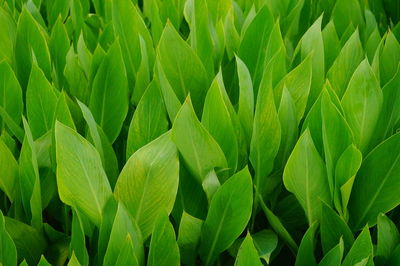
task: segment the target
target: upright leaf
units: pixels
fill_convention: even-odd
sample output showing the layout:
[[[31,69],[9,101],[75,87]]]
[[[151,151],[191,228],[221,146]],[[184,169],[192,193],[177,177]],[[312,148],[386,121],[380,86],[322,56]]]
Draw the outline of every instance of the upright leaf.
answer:
[[[14,243],[12,238],[10,236],[6,229],[5,224],[5,219],[2,212],[0,210],[0,263],[4,265],[16,265],[17,261],[17,251]]]
[[[148,238],[153,228],[156,218],[160,212],[165,212],[169,214],[172,210],[177,192],[179,181],[179,164],[178,155],[176,147],[172,141],[170,133],[166,133],[140,149],[131,156],[125,165],[117,181],[114,193],[116,197],[124,204],[129,212],[137,223],[142,232],[144,240]]]
[[[26,214],[32,226],[36,228],[37,230],[41,230],[42,226],[42,211],[41,190],[39,172],[37,161],[36,152],[34,148],[34,144],[32,134],[29,126],[25,119],[23,118],[24,127],[25,131],[25,135],[21,150],[19,161],[19,181],[21,197],[22,203]]]
[[[255,247],[254,242],[250,234],[248,232],[247,234],[239,249],[235,262],[235,265],[238,266],[254,265],[254,266],[258,265],[259,266],[263,265],[260,260],[258,254],[257,250]]]
[[[246,29],[243,35],[240,45],[238,54],[248,68],[255,88],[258,88],[262,78],[265,65],[267,60],[266,55],[266,50],[268,43],[270,34],[272,30],[274,23],[274,18],[270,11],[266,6],[259,10],[254,18]]]
[[[253,125],[253,132],[250,145],[250,161],[255,171],[255,186],[258,193],[264,194],[267,176],[269,175],[272,170],[275,157],[277,155],[280,144],[281,134],[281,129],[278,114],[275,105],[271,81],[269,72],[265,71],[264,76],[260,85],[259,92],[258,92]]]
[[[33,64],[31,73],[26,93],[26,101],[27,115],[32,131],[33,138],[36,139],[40,137],[49,131],[52,127],[57,101],[57,97],[55,93],[53,88],[46,78],[44,74],[37,65]]]
[[[22,93],[21,88],[15,75],[10,65],[6,61],[2,61],[0,64],[0,105],[16,124],[20,124],[23,108],[23,104]],[[6,123],[0,119],[0,129],[3,129]]]
[[[14,157],[14,156],[10,150],[0,137],[0,165],[3,165],[0,169],[0,176],[2,177],[0,180],[0,188],[7,196],[12,203],[15,199],[15,198],[21,196],[17,194],[18,190],[18,182],[19,172],[18,164]]]
[[[303,134],[302,134],[289,158],[284,170],[283,179],[284,184],[287,190],[293,193],[303,208],[310,224],[321,219],[321,200],[329,203],[331,199],[329,191],[329,186],[326,175],[326,170],[325,165],[315,147],[309,130],[307,128]]]
[[[252,186],[251,177],[247,167],[228,179],[218,190],[215,194],[211,202],[207,217],[203,225],[200,248],[200,253],[203,260],[206,265],[212,264],[220,253],[227,249],[242,232],[249,220],[252,207]]]
[[[136,151],[140,148],[166,132],[168,128],[167,112],[164,103],[160,89],[157,83],[153,80],[150,84],[143,95],[137,106],[130,124],[127,141],[126,157],[128,158]]]
[[[128,90],[127,75],[124,69],[124,64],[120,46],[117,40],[109,49],[98,69],[94,78],[92,88],[89,107],[91,110],[96,121],[104,131],[109,139],[111,144],[115,141],[119,134],[128,111]]]
[[[329,70],[327,76],[334,90],[341,99],[347,87],[349,81],[353,73],[360,63],[364,58],[364,54],[363,49],[361,44],[358,30],[356,30],[351,36],[345,44]]]
[[[355,145],[362,151],[365,151],[373,134],[381,108],[383,100],[383,96],[378,82],[367,60],[366,59],[360,63],[360,64],[355,71],[350,81],[347,89],[342,99],[342,103],[346,119],[353,133]]]
[[[34,60],[36,60],[38,65],[42,70],[47,78],[50,78],[51,74],[51,68],[50,53],[47,44],[48,37],[45,30],[38,24],[29,11],[25,8],[23,8],[18,20],[17,32],[15,48],[15,58],[17,75],[23,89],[26,89],[28,81],[31,71],[31,67]]]
[[[232,174],[235,172],[238,164],[238,143],[236,137],[234,125],[227,106],[224,101],[223,96],[225,88],[222,87],[218,81],[222,72],[220,72],[211,84],[205,99],[202,117],[202,123],[210,134],[218,143],[224,153],[227,160],[228,166]]]
[[[147,265],[151,266],[155,266],[163,264],[168,265],[180,265],[180,260],[179,249],[176,240],[174,229],[172,225],[169,221],[168,217],[165,212],[161,212],[158,217],[155,223],[151,238],[150,247],[148,258]]]
[[[373,265],[372,259],[373,257],[373,247],[371,238],[370,233],[368,227],[365,227],[355,241],[353,245],[344,260],[342,265],[345,266],[356,265],[354,264],[359,263],[362,261],[366,260],[368,262],[367,263],[363,265]]]
[[[312,265],[316,266],[317,265],[314,253],[315,243],[315,238],[316,230],[318,229],[318,225],[317,223],[313,223],[308,229],[304,235],[299,247],[298,253],[297,253],[295,265],[308,265],[312,266]]]
[[[102,212],[107,199],[112,196],[111,189],[101,163],[101,159],[96,149],[85,139],[72,129],[56,121],[55,129],[56,145],[57,173],[57,182],[60,199],[65,203],[72,206],[84,214],[96,225],[100,225],[102,218]]]
[[[117,265],[116,263],[124,251],[122,248],[121,250],[121,243],[123,243],[128,236],[130,237],[132,246],[132,250],[127,250],[125,252],[129,253],[129,251],[133,252],[132,256],[134,259],[136,265],[142,265],[144,260],[143,241],[142,235],[139,228],[134,219],[130,216],[128,212],[125,208],[122,203],[119,203],[117,211],[113,222],[112,229],[110,233],[109,240],[106,252],[104,256],[104,265]]]
[[[202,109],[205,96],[210,83],[207,73],[201,61],[185,41],[181,38],[179,34],[170,23],[167,22],[161,37],[158,47],[158,57],[166,77],[173,89],[180,102],[183,102],[188,94],[190,93],[193,103],[194,108],[197,114],[201,114]],[[180,52],[178,53],[170,53],[175,50]]]
[[[180,251],[181,261],[189,265],[194,263],[196,258],[197,252],[197,248],[200,238],[201,234],[201,230],[203,223],[203,221],[197,218],[192,216],[184,211],[183,212],[179,226],[178,237],[177,241]]]
[[[377,219],[378,237],[377,235],[378,240],[376,254],[376,258],[377,262],[383,263],[387,261],[391,256],[400,242],[400,235],[396,224],[383,214],[379,214]]]
[[[171,136],[175,143],[185,163],[187,164],[188,168],[200,183],[204,180],[209,171],[217,167],[226,168],[227,164],[224,154],[219,146],[205,128],[198,120],[191,104],[190,98],[187,98],[176,116],[172,129]]]

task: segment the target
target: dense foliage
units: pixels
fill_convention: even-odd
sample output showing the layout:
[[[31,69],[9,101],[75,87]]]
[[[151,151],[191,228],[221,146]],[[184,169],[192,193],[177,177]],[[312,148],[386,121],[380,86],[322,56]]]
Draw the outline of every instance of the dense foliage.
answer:
[[[5,265],[172,265],[400,265],[400,236],[397,226],[400,221],[400,133],[396,133],[400,126],[400,2],[396,0],[30,0],[0,0],[0,264]]]

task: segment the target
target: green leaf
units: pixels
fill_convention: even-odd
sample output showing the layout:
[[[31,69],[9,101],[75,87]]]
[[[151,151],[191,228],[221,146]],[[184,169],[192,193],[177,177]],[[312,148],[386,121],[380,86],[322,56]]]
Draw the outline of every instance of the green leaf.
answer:
[[[5,60],[0,63],[0,74],[1,72],[0,81],[0,105],[7,113],[17,125],[20,123],[23,109],[22,91],[17,79],[10,65]],[[0,129],[4,129],[5,122],[0,119]]]
[[[122,203],[119,203],[110,234],[107,248],[106,252],[104,256],[104,265],[118,265],[115,263],[123,258],[118,258],[123,255],[124,250],[121,247],[121,243],[125,242],[128,236],[129,236],[132,247],[132,256],[134,260],[134,265],[143,265],[144,257],[143,244],[143,240],[142,235],[138,226],[133,218],[129,214]],[[124,251],[128,253],[130,251]]]
[[[36,265],[39,261],[41,256],[44,252],[47,247],[47,243],[45,238],[39,231],[32,227],[13,218],[5,217],[5,228],[11,237],[15,244],[17,251],[19,261],[24,259],[31,265]]]
[[[362,231],[355,241],[353,245],[344,260],[342,265],[345,266],[355,265],[355,264],[367,259],[368,263],[365,265],[373,265],[372,259],[373,257],[373,247],[368,227],[366,226]]]
[[[221,149],[217,143],[208,132],[205,128],[198,120],[191,104],[190,98],[187,98],[176,116],[172,129],[171,136],[175,143],[184,161],[193,175],[195,176],[199,183],[202,183],[209,171],[217,167],[226,168],[227,164],[225,157]]]
[[[176,240],[174,229],[172,225],[169,221],[168,217],[165,212],[161,212],[155,222],[151,238],[150,247],[148,258],[147,265],[151,266],[155,266],[163,264],[168,265],[180,265],[180,260],[179,249]]]
[[[32,226],[38,230],[42,230],[42,213],[41,190],[40,184],[39,171],[37,161],[36,153],[32,136],[29,126],[24,117],[23,120],[25,132],[25,135],[21,150],[19,161],[19,186],[21,194],[21,198],[24,209],[27,216]]]
[[[308,265],[312,266],[313,265],[317,266],[316,260],[314,255],[315,241],[315,237],[316,231],[318,228],[318,223],[314,222],[308,229],[304,235],[300,244],[296,259],[295,265]]]
[[[153,42],[150,34],[137,7],[129,0],[120,0],[122,1],[112,2],[112,23],[116,34],[119,38],[124,61],[129,84],[129,88],[134,88],[137,71],[139,70],[142,59],[141,53],[139,35],[143,38],[147,50],[147,54],[150,66],[152,66],[154,59],[154,55]],[[123,70],[125,67],[121,66]],[[121,71],[121,68],[117,69]]]
[[[219,254],[231,246],[235,239],[242,233],[250,218],[252,206],[252,186],[251,177],[247,167],[228,179],[216,192],[211,202],[207,217],[203,225],[201,238],[200,251],[201,256],[205,264],[209,265],[213,263]]]
[[[252,82],[250,73],[247,67],[243,61],[236,55],[236,60],[237,70],[239,82],[239,91],[238,116],[244,132],[247,143],[250,143],[253,129],[254,111],[254,95]]]
[[[12,153],[3,140],[0,137],[0,165],[3,165],[0,169],[0,176],[2,177],[0,180],[0,186],[1,190],[5,193],[12,203],[16,197],[19,197],[18,192],[18,184],[19,172],[18,164]]]
[[[322,34],[324,47],[325,69],[329,70],[336,58],[340,52],[342,47],[341,47],[339,38],[336,31],[333,21],[330,21],[325,27],[322,31]]]
[[[14,243],[12,238],[10,236],[5,227],[5,219],[2,212],[0,210],[0,240],[1,238],[0,245],[0,263],[4,265],[16,265],[17,261],[17,251]]]
[[[273,92],[271,84],[270,73],[271,72],[265,71],[263,79],[262,79],[257,97],[253,126],[252,136],[250,146],[250,153],[249,158],[252,165],[255,170],[255,182],[256,192],[259,193],[264,194],[266,187],[266,180],[273,168],[274,160],[279,150],[281,135],[281,129],[278,114],[275,105]]]
[[[310,108],[317,98],[321,90],[324,83],[325,73],[325,56],[323,40],[323,36],[321,31],[321,27],[322,21],[323,16],[321,15],[311,26],[303,36],[301,40],[300,49],[301,53],[301,57],[304,61],[312,53],[312,59],[311,57],[312,64],[311,87],[309,88],[308,103],[308,109]],[[293,97],[296,103],[297,97]],[[291,88],[288,86],[289,90]]]
[[[177,150],[171,139],[169,131],[140,149],[131,156],[125,165],[119,177],[114,191],[116,198],[120,200],[127,208],[127,209],[137,223],[142,232],[144,239],[147,239],[153,228],[155,220],[159,213],[164,211],[170,214],[174,204],[179,182],[179,163]]]
[[[305,112],[310,91],[313,74],[312,69],[312,60],[313,56],[307,56],[300,64],[285,76],[274,90],[277,99],[281,100],[281,97],[283,89],[286,88],[290,94],[294,102],[296,109],[296,113],[297,123],[300,123],[301,118],[302,119]],[[313,103],[316,100],[312,100]]]
[[[348,212],[347,207],[350,197],[355,177],[361,165],[362,159],[362,155],[360,151],[352,144],[344,151],[338,160],[336,165],[335,174],[335,182],[336,184],[334,198],[334,202],[336,209],[340,212],[342,216],[346,219],[348,218]]]
[[[254,265],[254,266],[259,265],[259,266],[263,265],[260,260],[258,254],[257,249],[256,249],[254,244],[255,244],[250,234],[248,232],[243,242],[240,247],[235,261],[235,265],[239,266]]]
[[[93,81],[92,90],[89,107],[96,121],[104,131],[109,139],[111,144],[115,141],[119,134],[128,111],[128,90],[127,75],[124,69],[124,64],[120,46],[117,40],[109,49],[97,71]]]
[[[39,25],[26,8],[23,8],[18,20],[15,48],[15,54],[16,72],[23,89],[26,89],[29,77],[31,72],[31,68],[33,61],[37,61],[38,66],[41,68],[47,78],[50,78],[51,74],[51,69],[50,52],[47,45],[47,41],[48,37],[46,31]]]
[[[242,35],[242,39],[240,45],[238,55],[243,61],[248,68],[254,85],[254,88],[258,88],[262,78],[267,59],[266,56],[266,50],[270,37],[271,32],[274,24],[274,19],[268,7],[264,7],[260,10],[259,10],[254,18],[248,26],[245,31]]]
[[[139,103],[132,118],[129,128],[127,143],[126,158],[128,158],[136,151],[143,146],[160,136],[168,130],[168,125],[167,114],[160,89],[157,83],[153,81],[146,90]]]
[[[377,243],[376,256],[376,260],[383,263],[389,259],[394,252],[396,248],[400,243],[400,235],[396,225],[389,218],[383,214],[379,214],[377,220],[378,235],[377,236],[378,240]]]
[[[130,235],[128,234],[126,237],[126,239],[121,249],[121,251],[117,258],[116,265],[138,265],[137,259],[135,258],[134,253],[134,249],[132,239]]]
[[[295,104],[291,95],[287,88],[283,87],[282,95],[279,106],[278,113],[279,120],[281,128],[281,141],[278,153],[275,160],[275,167],[283,169],[292,150],[296,143],[298,134],[298,123],[296,113],[296,109]]]
[[[74,255],[81,265],[88,265],[89,261],[89,258],[88,253],[86,247],[86,242],[85,237],[84,226],[81,220],[79,213],[73,210],[72,220],[71,239],[69,247],[69,252]]]
[[[326,90],[324,90],[321,95],[321,107],[322,129],[322,137],[324,149],[324,153],[331,196],[333,196],[336,189],[335,170],[339,159],[343,153],[352,142],[353,138],[352,133],[345,119],[332,101]],[[338,183],[339,187],[344,184],[345,183]]]
[[[324,202],[322,205],[322,218],[320,224],[320,231],[323,253],[327,254],[329,250],[333,249],[341,239],[342,243],[343,241],[344,247],[343,245],[344,250],[348,251],[353,244],[354,240],[354,237],[350,229],[344,220],[334,211],[327,205]]]
[[[94,147],[86,140],[72,129],[56,121],[55,129],[56,145],[57,173],[57,182],[60,199],[65,203],[75,208],[84,214],[96,225],[100,225],[102,218],[102,212],[107,199],[112,196],[110,186],[108,182],[107,177],[102,167],[100,155]]]
[[[158,57],[161,65],[166,77],[173,89],[180,102],[183,102],[189,93],[193,101],[194,108],[197,114],[201,114],[203,104],[210,82],[206,71],[202,63],[198,57],[185,41],[181,38],[179,34],[169,22],[167,22],[158,45]],[[179,54],[170,52],[174,50],[179,51]]]
[[[360,63],[360,64],[355,71],[350,81],[347,89],[342,99],[342,105],[346,119],[353,133],[355,145],[363,152],[365,150],[374,132],[375,126],[378,120],[383,100],[383,95],[375,76],[367,60],[366,59]]]
[[[6,60],[10,65],[13,61],[14,53],[14,46],[15,42],[17,25],[16,24],[12,16],[9,12],[7,12],[6,8],[1,7],[0,10],[0,28],[4,29],[0,32],[0,61]]]
[[[328,252],[323,258],[318,265],[319,266],[340,266],[343,257],[344,247],[343,240],[341,239],[339,243]]]
[[[88,125],[89,133],[93,144],[99,153],[102,161],[103,168],[104,168],[111,186],[114,187],[119,173],[117,157],[116,156],[113,148],[110,142],[101,127],[97,125],[92,114],[87,106],[82,103],[78,100],[77,101],[79,106],[82,112],[83,117]]]
[[[363,15],[360,5],[358,1],[353,1],[349,3],[348,1],[344,0],[338,0],[335,5],[332,11],[332,18],[334,22],[340,37],[344,33],[349,24],[356,26],[354,27],[360,26],[360,27],[364,26],[364,22]]]
[[[400,145],[400,134],[396,134],[379,145],[365,158],[355,179],[349,203],[350,223],[353,229],[357,229],[361,228],[367,223],[372,227],[376,222],[377,214],[386,212],[397,206],[400,202],[400,195],[392,187],[396,187],[399,181],[398,170],[400,166],[400,155],[396,152]]]
[[[238,143],[236,138],[234,125],[227,106],[224,101],[225,88],[221,86],[219,79],[222,80],[221,72],[219,72],[212,83],[205,99],[202,117],[202,123],[211,136],[216,140],[224,153],[231,173],[235,173],[238,163]]]
[[[56,108],[57,102],[57,97],[55,93],[53,88],[46,78],[44,74],[37,65],[33,64],[31,73],[26,93],[26,101],[27,115],[32,131],[33,138],[36,139],[40,137],[52,129],[52,125]]]
[[[49,41],[49,47],[52,59],[56,73],[56,77],[55,80],[58,88],[61,88],[64,83],[65,83],[63,74],[66,63],[66,57],[70,47],[70,42],[66,27],[63,23],[61,17],[58,17],[52,29],[51,34]],[[70,1],[61,1],[68,3]],[[58,1],[55,3],[59,3]]]
[[[179,226],[178,237],[177,242],[179,247],[181,259],[182,262],[188,265],[192,265],[195,261],[197,252],[197,248],[200,238],[201,234],[201,230],[203,223],[203,221],[197,218],[192,216],[184,211],[183,212]]]
[[[334,90],[341,99],[354,72],[364,58],[364,54],[360,40],[359,33],[357,29],[351,36],[341,50],[339,54],[327,74],[327,77],[331,83]]]
[[[38,264],[36,265],[41,266],[51,266],[51,265],[46,259],[43,255],[42,255]]]
[[[256,248],[258,252],[259,257],[265,261],[266,263],[270,263],[270,260],[272,253],[276,248],[278,244],[278,238],[276,234],[272,231],[267,229],[264,229],[252,235],[253,240]]]
[[[286,229],[280,220],[265,204],[261,196],[259,194],[259,198],[261,205],[261,207],[269,223],[274,230],[278,235],[278,236],[284,240],[292,252],[293,254],[297,254],[298,248],[297,244],[296,243],[290,234]]]
[[[377,120],[377,123],[369,145],[368,150],[371,150],[377,145],[384,140],[392,135],[395,131],[396,125],[400,119],[399,98],[398,94],[400,90],[398,90],[398,85],[400,81],[400,68],[398,68],[394,76],[382,89],[383,97],[383,101],[381,111]]]
[[[380,56],[380,72],[381,84],[384,85],[392,79],[396,73],[398,68],[400,57],[400,45],[395,36],[390,30],[386,36],[385,43],[382,49]]]
[[[158,78],[159,83],[166,109],[168,113],[168,116],[170,121],[174,121],[176,116],[176,115],[181,107],[181,104],[168,80],[167,79],[160,63],[158,59],[156,62],[155,71],[155,78]]]
[[[330,202],[331,199],[329,191],[329,186],[327,178],[325,165],[315,147],[309,130],[307,128],[299,139],[292,153],[289,158],[284,170],[283,181],[286,189],[294,194],[304,210],[308,219],[310,225],[315,221],[319,221],[321,218],[321,200],[325,202]]]

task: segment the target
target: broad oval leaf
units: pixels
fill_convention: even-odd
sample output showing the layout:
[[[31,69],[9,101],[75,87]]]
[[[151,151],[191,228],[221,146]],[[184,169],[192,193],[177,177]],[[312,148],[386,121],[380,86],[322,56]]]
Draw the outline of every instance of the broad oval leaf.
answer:
[[[250,218],[253,198],[251,177],[247,167],[231,177],[217,190],[211,202],[207,217],[203,225],[200,246],[200,253],[203,260],[206,265],[212,264],[220,253],[230,247],[234,241],[243,231]]]
[[[353,133],[355,145],[362,151],[365,151],[374,132],[375,126],[377,122],[383,101],[383,95],[378,82],[366,58],[360,64],[355,71],[350,81],[347,89],[342,99],[342,105],[344,110],[344,114],[349,125]]]
[[[102,218],[102,212],[105,204],[112,195],[111,189],[105,173],[103,169],[100,156],[96,149],[85,139],[72,129],[56,121],[55,129],[56,145],[57,175],[57,182],[60,199],[65,203],[72,206],[84,214],[96,225],[100,225]]]
[[[329,191],[329,186],[327,178],[325,165],[315,147],[309,130],[307,128],[299,139],[292,153],[289,158],[284,170],[283,179],[284,184],[287,190],[293,193],[303,208],[310,224],[321,219],[321,200],[325,202],[330,202],[331,198]]]
[[[151,234],[156,219],[161,211],[169,214],[172,210],[177,192],[179,181],[179,166],[178,153],[176,147],[172,141],[170,133],[168,132],[141,148],[130,157],[124,167],[117,181],[114,193],[116,197],[126,206],[127,210],[132,216],[137,223],[142,232],[144,240]]]

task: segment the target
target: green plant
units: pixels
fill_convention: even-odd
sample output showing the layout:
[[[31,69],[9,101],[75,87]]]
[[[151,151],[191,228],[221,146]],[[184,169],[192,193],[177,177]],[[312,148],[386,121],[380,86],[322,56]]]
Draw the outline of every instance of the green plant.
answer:
[[[397,0],[118,0],[111,1],[93,0],[0,0],[0,265],[259,265],[400,265],[399,207],[400,199],[400,75],[400,7]]]

